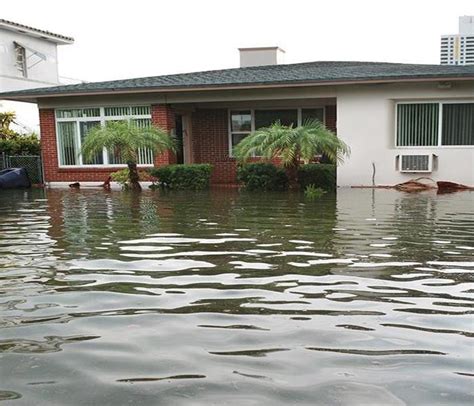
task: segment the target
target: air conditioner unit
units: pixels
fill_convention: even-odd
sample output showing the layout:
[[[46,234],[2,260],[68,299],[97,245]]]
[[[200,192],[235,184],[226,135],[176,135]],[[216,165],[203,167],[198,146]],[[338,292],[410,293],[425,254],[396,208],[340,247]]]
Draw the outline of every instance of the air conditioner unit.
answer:
[[[433,166],[433,154],[416,154],[418,155],[410,154],[404,154],[399,156],[399,171],[403,173],[428,173],[432,172]]]

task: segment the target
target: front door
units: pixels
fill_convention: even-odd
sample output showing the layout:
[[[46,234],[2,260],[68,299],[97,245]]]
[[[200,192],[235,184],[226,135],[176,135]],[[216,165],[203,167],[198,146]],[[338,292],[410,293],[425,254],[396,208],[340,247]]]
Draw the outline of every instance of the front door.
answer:
[[[192,149],[191,126],[191,113],[187,114],[182,114],[176,115],[175,132],[175,137],[177,145],[176,150],[176,158],[178,164],[192,164]]]

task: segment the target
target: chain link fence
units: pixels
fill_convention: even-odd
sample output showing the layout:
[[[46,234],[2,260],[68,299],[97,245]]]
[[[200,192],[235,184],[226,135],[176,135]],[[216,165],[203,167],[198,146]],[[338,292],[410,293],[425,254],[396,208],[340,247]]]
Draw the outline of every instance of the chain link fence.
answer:
[[[38,184],[43,183],[43,174],[41,157],[38,155],[7,155],[3,153],[0,156],[0,169],[13,168],[25,168],[28,174],[30,181],[34,184]]]

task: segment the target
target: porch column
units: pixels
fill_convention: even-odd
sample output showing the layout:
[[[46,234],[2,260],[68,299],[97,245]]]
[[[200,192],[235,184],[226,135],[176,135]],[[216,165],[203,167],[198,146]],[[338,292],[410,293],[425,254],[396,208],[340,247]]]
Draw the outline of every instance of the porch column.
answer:
[[[151,105],[151,119],[152,125],[157,126],[169,133],[175,128],[175,116],[174,112],[169,105],[162,104],[164,105]],[[176,163],[176,158],[175,154],[169,151],[167,151],[160,155],[155,156],[154,163],[155,166],[162,166]]]

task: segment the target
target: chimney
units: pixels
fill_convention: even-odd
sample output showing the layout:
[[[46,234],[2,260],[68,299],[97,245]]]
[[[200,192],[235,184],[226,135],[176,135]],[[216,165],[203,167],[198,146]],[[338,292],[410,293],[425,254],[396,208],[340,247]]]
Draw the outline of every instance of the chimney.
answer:
[[[283,59],[285,52],[284,50],[276,46],[272,47],[263,47],[243,48],[239,48],[240,56],[240,67],[262,66],[271,65],[275,65],[283,63]]]

